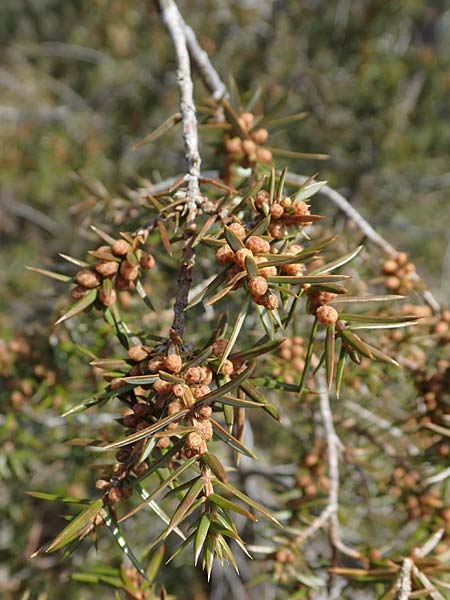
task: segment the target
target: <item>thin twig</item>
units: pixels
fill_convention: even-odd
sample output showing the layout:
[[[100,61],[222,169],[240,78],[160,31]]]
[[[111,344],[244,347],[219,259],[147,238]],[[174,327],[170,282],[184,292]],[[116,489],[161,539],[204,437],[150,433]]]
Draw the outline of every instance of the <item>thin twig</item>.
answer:
[[[185,147],[185,154],[187,170],[186,178],[187,182],[188,212],[188,223],[194,223],[198,205],[201,205],[202,198],[199,188],[199,183],[201,159],[198,147],[198,135],[196,111],[193,95],[193,85],[184,22],[175,3],[171,0],[157,0],[162,19],[171,37],[175,49],[177,60],[177,76],[180,93],[180,107],[182,116],[183,136]]]
[[[425,574],[415,565],[413,565],[412,570],[414,575],[421,583],[428,592],[429,590],[429,596],[434,600],[445,600],[444,596],[437,590]]]
[[[399,593],[397,597],[400,600],[408,600],[410,596],[412,590],[411,573],[413,565],[411,558],[406,557],[403,561],[401,570],[399,578],[397,584],[397,589]]]
[[[219,101],[224,98],[228,98],[228,93],[226,87],[211,62],[208,55],[201,47],[193,30],[189,26],[184,23],[186,38],[190,55],[195,66],[198,71],[201,78],[207,88],[211,93],[215,101]]]
[[[446,529],[442,528],[437,531],[431,535],[431,536],[423,545],[419,547],[414,550],[414,557],[419,558],[423,558],[432,552],[438,544],[442,538],[443,534],[444,534]]]
[[[187,203],[186,240],[182,253],[182,262],[177,280],[177,291],[174,306],[174,316],[171,331],[172,340],[178,345],[182,343],[185,325],[185,309],[188,303],[188,296],[192,281],[192,268],[194,260],[194,251],[192,247],[193,237],[197,212],[201,206],[203,198],[200,192],[199,184],[201,159],[198,147],[198,134],[196,112],[193,96],[193,86],[187,42],[184,22],[176,5],[172,0],[158,0],[158,5],[162,19],[171,37],[175,49],[177,61],[177,76],[180,93],[180,106],[182,118],[183,132],[187,173],[185,177],[187,181]]]
[[[319,406],[323,424],[327,449],[327,455],[329,486],[327,506],[311,525],[298,536],[297,540],[300,544],[313,535],[322,527],[328,523],[330,530],[330,537],[333,547],[338,551],[354,558],[360,558],[360,553],[346,546],[342,541],[340,535],[338,515],[339,477],[339,459],[338,454],[341,443],[335,431],[327,386],[323,372],[319,371],[316,376],[317,388],[319,396]]]
[[[325,184],[321,189],[319,193],[331,200],[340,211],[356,224],[357,227],[362,231],[366,238],[379,247],[385,254],[394,259],[399,256],[399,252],[374,229],[370,224],[340,193]],[[439,303],[432,293],[427,289],[420,292],[423,299],[435,313],[441,312],[441,307]],[[309,178],[305,176],[289,173],[286,178],[286,183],[293,185],[303,185]],[[418,282],[423,282],[417,273],[413,272],[409,277]]]

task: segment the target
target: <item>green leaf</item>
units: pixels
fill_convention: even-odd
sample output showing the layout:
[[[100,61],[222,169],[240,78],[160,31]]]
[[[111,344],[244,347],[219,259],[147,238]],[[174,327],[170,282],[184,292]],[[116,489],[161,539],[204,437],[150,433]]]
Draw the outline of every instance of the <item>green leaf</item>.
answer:
[[[151,583],[153,582],[160,569],[164,556],[165,549],[164,546],[161,546],[157,549],[156,549],[149,563],[149,565],[146,571],[148,581]]]
[[[217,481],[214,483],[221,488],[227,491],[234,496],[249,506],[262,514],[276,525],[281,528],[284,526],[271,514],[269,510],[230,484],[225,482]]]
[[[317,182],[313,182],[308,185],[306,185],[299,190],[295,195],[296,200],[304,201],[308,199],[320,191],[321,188],[327,184],[327,181],[319,181]]]
[[[211,422],[213,426],[214,433],[223,441],[229,446],[233,449],[253,459],[256,459],[256,456],[238,440],[231,434],[222,427],[218,422],[211,418]]]
[[[196,528],[195,534],[194,547],[194,565],[197,565],[197,563],[207,537],[211,522],[210,519],[210,515],[205,513],[201,518]]]
[[[202,406],[211,404],[215,399],[220,397],[229,392],[238,386],[244,381],[251,376],[256,366],[256,363],[251,363],[247,368],[238,375],[225,384],[210,392],[196,401],[193,408],[196,410]]]
[[[158,378],[157,374],[134,376],[121,377],[120,380],[131,386],[136,386],[149,385],[154,383]]]
[[[88,267],[90,266],[88,262],[78,259],[62,253],[59,253],[59,257],[60,256],[67,261],[78,266],[83,267]]]
[[[193,540],[196,534],[196,531],[193,531],[187,538],[174,552],[165,563],[167,565],[175,559]]]
[[[311,274],[318,274],[327,273],[342,266],[343,266],[355,258],[360,253],[364,246],[361,245],[351,252],[343,256],[312,271]]]
[[[167,537],[173,530],[176,527],[183,521],[190,509],[202,491],[204,486],[204,479],[198,478],[186,494],[173,514],[168,527],[164,533],[164,537]]]
[[[188,459],[172,472],[170,476],[163,481],[154,491],[150,493],[146,499],[123,516],[117,521],[120,523],[124,521],[138,512],[148,504],[152,500],[158,496],[164,489],[185,471],[197,461],[197,457],[195,456]]]
[[[280,276],[268,277],[267,280],[270,283],[286,283],[294,285],[305,284],[312,284],[329,283],[346,280],[351,278],[349,276],[341,275],[318,275],[314,276],[313,275],[309,276]]]
[[[80,499],[73,497],[67,497],[61,496],[54,494],[36,491],[26,491],[25,493],[30,496],[39,499],[51,501],[59,501],[65,503],[86,505],[84,504],[90,504],[90,501],[86,499]]]
[[[305,386],[310,367],[314,344],[315,339],[318,329],[319,321],[315,318],[312,326],[308,346],[303,371],[301,377],[300,383],[298,387],[298,392],[299,396],[303,393]]]
[[[153,500],[148,500],[150,495],[139,483],[136,487],[142,499],[147,502],[147,506],[167,525],[169,524],[170,518],[160,506]],[[174,532],[183,540],[187,539],[186,538],[182,531],[178,528],[174,528]]]
[[[330,302],[331,304],[344,303],[356,303],[379,302],[385,302],[403,300],[406,296],[398,295],[393,295],[388,294],[384,295],[358,296],[353,296],[349,295],[344,297],[337,298]]]
[[[103,510],[103,516],[105,523],[110,530],[112,534],[118,545],[126,557],[128,558],[135,568],[144,579],[145,581],[150,582],[144,569],[139,561],[132,551],[122,534],[117,523],[113,522],[112,518]]]
[[[226,472],[222,464],[218,458],[213,454],[206,452],[201,455],[201,462],[212,471],[217,478],[222,481],[227,481],[227,477]]]
[[[145,290],[140,279],[137,279],[136,284],[136,290],[139,296],[150,309],[150,310],[155,311],[155,309],[150,299],[145,291]]]
[[[94,303],[97,297],[97,289],[91,289],[87,294],[69,308],[69,310],[61,317],[56,321],[55,326],[69,319],[83,311]]]
[[[326,367],[326,371],[328,390],[330,390],[332,383],[334,371],[334,364],[335,342],[335,323],[327,326],[326,338],[325,349]]]
[[[54,539],[54,540],[40,549],[32,555],[33,557],[42,552],[53,552],[63,547],[78,538],[84,537],[94,523],[96,518],[102,509],[103,505],[103,499],[98,499],[89,506],[76,517],[70,521],[69,525],[62,530]]]
[[[255,358],[259,356],[273,351],[277,348],[284,342],[286,338],[280,338],[282,339],[267,342],[263,344],[257,346],[246,350],[234,353],[230,357],[231,360],[235,359],[239,360],[243,359],[247,360]]]
[[[360,314],[346,313],[340,313],[340,320],[365,324],[384,324],[382,325],[390,324],[398,327],[417,324],[418,320],[418,317],[413,315],[395,316],[390,317],[381,315]]]
[[[278,412],[275,406],[267,403],[265,396],[250,382],[246,380],[241,386],[242,390],[255,402],[258,402],[263,410],[265,410],[270,416],[276,420],[279,420]],[[297,387],[293,386],[296,391]]]
[[[233,502],[215,493],[208,496],[208,502],[220,507],[224,510],[231,511],[235,512],[244,516],[248,519],[252,521],[258,520],[247,510]]]
[[[263,146],[271,151],[274,156],[276,155],[290,158],[304,159],[319,160],[328,160],[330,156],[326,154],[314,153],[309,153],[297,152],[283,149],[275,148],[268,146]]]
[[[220,362],[218,367],[218,371],[220,371],[225,361],[228,357],[238,337],[248,312],[250,304],[251,298],[250,294],[246,293],[236,319],[225,349],[220,359]]]
[[[224,405],[232,406],[240,408],[262,408],[262,405],[260,403],[247,400],[228,395],[224,395],[216,399],[216,402],[220,403]]]
[[[136,150],[144,145],[154,141],[181,122],[181,113],[177,112],[171,116],[154,130],[149,134],[139,141],[132,145],[132,149]]]
[[[27,266],[26,269],[37,273],[53,279],[67,283],[73,281],[73,277],[69,276],[55,272],[50,271],[38,268]]]
[[[222,271],[200,292],[190,301],[184,310],[188,310],[210,295],[213,292],[225,281],[228,269],[227,267]]]
[[[271,128],[287,125],[295,121],[302,120],[308,116],[308,112],[303,111],[298,113],[274,119],[266,120],[263,121],[265,126]]]
[[[91,225],[90,228],[104,241],[108,244],[111,245],[117,240],[105,232],[93,225]]]
[[[92,448],[101,451],[105,451],[128,445],[150,436],[163,429],[169,424],[175,421],[181,420],[183,418],[189,413],[189,409],[185,408],[173,415],[168,416],[152,425],[140,431],[134,433],[121,440],[102,446],[96,446]]]
[[[284,184],[285,182],[288,169],[285,167],[282,171],[279,177],[276,193],[276,198],[274,199],[278,202],[280,202],[282,198],[283,194]]]
[[[256,277],[259,275],[258,268],[258,267],[255,261],[252,257],[248,256],[245,259],[245,268],[247,272],[248,278],[251,279]]]
[[[252,236],[258,236],[265,233],[266,232],[270,222],[270,219],[267,217],[263,217],[246,235],[246,239],[247,239]]]
[[[355,334],[348,330],[344,330],[341,334],[346,343],[347,343],[358,352],[364,356],[374,360],[378,360],[395,366],[400,368],[400,364],[397,361],[378,349],[364,342]]]
[[[243,241],[234,233],[235,232],[225,225],[224,226],[224,230],[225,238],[228,244],[232,249],[235,252],[245,247]]]

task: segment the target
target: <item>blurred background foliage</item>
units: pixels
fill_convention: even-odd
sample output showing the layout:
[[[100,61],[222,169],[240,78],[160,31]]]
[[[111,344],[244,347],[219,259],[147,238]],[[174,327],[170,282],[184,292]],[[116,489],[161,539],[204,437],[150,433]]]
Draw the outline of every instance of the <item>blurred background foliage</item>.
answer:
[[[92,495],[92,478],[85,471],[81,450],[67,447],[62,441],[79,435],[87,416],[62,423],[58,415],[97,385],[80,348],[87,345],[99,351],[107,342],[101,332],[94,335],[88,326],[56,332],[49,326],[55,319],[61,287],[23,270],[27,264],[59,268],[58,250],[77,257],[93,244],[88,223],[120,225],[135,219],[128,192],[146,180],[156,181],[179,173],[183,166],[181,137],[177,128],[160,141],[133,151],[132,146],[179,108],[172,47],[151,2],[140,0],[3,0],[0,4],[0,233],[1,237],[0,304],[1,369],[0,472],[3,482],[0,493],[0,592],[4,598],[16,598],[29,589],[33,598],[46,591],[49,597],[92,598],[98,593],[70,580],[74,566],[52,557],[29,561],[29,552],[60,529],[64,510],[23,496],[27,489],[43,489],[79,497]],[[344,194],[393,245],[408,252],[437,296],[445,301],[450,291],[449,214],[450,86],[450,8],[445,0],[362,1],[340,0],[206,0],[198,4],[187,0],[178,4],[223,78],[232,76],[241,92],[260,92],[260,109],[278,116],[305,111],[308,115],[275,135],[274,145],[304,152],[329,153],[328,162],[284,159],[291,170],[308,175],[316,172]],[[214,134],[202,133],[203,168],[216,168]],[[201,105],[208,95],[197,78],[196,97]],[[179,569],[177,587],[192,579],[189,571]],[[118,566],[121,555],[111,552],[111,565]],[[279,454],[287,459],[290,440]]]

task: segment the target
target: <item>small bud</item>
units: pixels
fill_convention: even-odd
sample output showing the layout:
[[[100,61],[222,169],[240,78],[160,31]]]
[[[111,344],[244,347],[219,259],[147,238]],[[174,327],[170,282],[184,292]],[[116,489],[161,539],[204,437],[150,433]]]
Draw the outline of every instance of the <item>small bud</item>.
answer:
[[[147,352],[141,344],[141,346],[135,345],[137,346],[132,346],[128,351],[128,355],[130,359],[136,362],[139,362],[147,358],[148,353]]]
[[[292,204],[292,201],[290,197],[285,196],[282,200],[281,203],[284,209],[288,209],[291,208]]]
[[[272,153],[269,149],[265,148],[258,148],[256,152],[256,156],[257,160],[261,162],[268,163],[272,161],[273,157]]]
[[[383,265],[383,273],[386,274],[392,274],[396,273],[398,269],[398,265],[396,261],[389,259],[388,261],[387,259]]]
[[[201,366],[203,367],[199,367],[201,371],[201,379],[200,383],[205,385],[207,386],[211,383],[213,374],[210,368]]]
[[[238,266],[242,268],[246,267],[245,266],[245,259],[248,257],[253,257],[253,255],[252,251],[247,248],[240,248],[235,254],[235,261]]]
[[[394,276],[390,276],[385,279],[385,287],[390,290],[398,290],[401,284],[400,280],[398,277]]]
[[[184,385],[182,384],[174,384],[173,389],[173,394],[178,398],[182,398],[184,395]]]
[[[228,264],[234,262],[234,258],[235,256],[233,251],[229,245],[225,244],[217,249],[215,257],[218,263],[223,265]]]
[[[249,280],[248,285],[248,290],[252,296],[262,296],[267,292],[268,288],[268,284],[265,278],[261,276],[259,276]]]
[[[111,503],[114,504],[118,503],[121,500],[122,496],[121,492],[118,488],[112,487],[114,488],[111,488],[108,494],[108,498]]]
[[[282,265],[281,268],[282,272],[286,274],[286,275],[293,276],[297,277],[302,276],[305,271],[305,267],[303,264],[297,263],[294,263],[290,264]]]
[[[210,418],[212,414],[212,410],[210,406],[204,406],[200,408],[199,408],[197,412],[197,415],[198,419],[202,420],[208,419]]]
[[[116,256],[120,257],[125,256],[130,248],[130,245],[126,241],[122,239],[118,239],[112,244],[111,249],[112,253]]]
[[[316,312],[316,316],[319,322],[324,325],[330,325],[336,323],[339,317],[339,315],[336,309],[330,306],[323,305],[318,308]]]
[[[248,130],[252,128],[254,123],[254,116],[252,113],[248,112],[244,112],[240,115],[239,119],[239,123],[244,130]]]
[[[97,490],[104,491],[104,490],[109,488],[110,487],[110,483],[109,482],[105,480],[100,479],[95,482],[95,486]]]
[[[242,240],[245,238],[246,234],[245,228],[242,224],[238,223],[230,223],[229,228],[238,238]]]
[[[223,338],[218,338],[214,343],[212,347],[212,352],[214,356],[220,356],[224,351],[227,345],[228,341],[227,339]]]
[[[264,204],[268,202],[270,196],[268,192],[264,190],[260,190],[256,195],[255,202],[256,207],[260,210],[261,210]]]
[[[269,228],[269,232],[274,238],[279,240],[284,238],[286,231],[285,224],[281,223],[275,221],[270,223]]]
[[[103,289],[102,288],[99,292],[98,296],[103,305],[108,307],[113,305],[116,301],[117,299],[117,295],[115,290],[113,289],[107,294],[105,293]]]
[[[149,372],[153,374],[156,373],[163,368],[164,364],[164,362],[162,358],[153,358],[149,360],[148,364],[148,368]]]
[[[155,260],[153,256],[151,254],[143,252],[140,258],[140,265],[143,269],[148,270],[153,269],[155,265]]]
[[[309,207],[307,203],[303,201],[299,200],[294,200],[293,204],[292,202],[292,207],[293,211],[296,216],[302,216],[310,214],[309,211]]]
[[[263,303],[264,307],[268,310],[275,310],[278,308],[279,302],[277,297],[273,294],[268,294],[270,295],[264,296]]]
[[[398,265],[403,266],[407,263],[408,257],[408,255],[404,252],[399,252],[396,258],[396,263],[397,261]]]
[[[164,363],[165,368],[170,372],[176,373],[180,371],[182,367],[182,360],[180,356],[176,354],[170,354],[165,358]]]
[[[228,153],[235,155],[242,155],[242,141],[239,137],[235,137],[230,139],[226,140],[225,145],[225,147]]]
[[[274,266],[264,267],[264,263],[268,262],[268,259],[264,257],[256,256],[255,258],[255,262],[256,262],[258,266],[258,270],[259,274],[265,278],[277,276],[277,270],[276,266]]]
[[[200,368],[196,367],[190,367],[186,372],[185,378],[188,383],[192,383],[197,384],[201,382],[202,377],[202,373]]]
[[[119,263],[114,261],[105,261],[101,260],[96,264],[95,269],[98,273],[104,277],[108,277],[112,276],[117,273],[119,267]]]
[[[231,360],[227,359],[228,360],[225,360],[221,368],[221,373],[227,376],[231,376],[234,370],[234,366]]]
[[[172,416],[180,411],[182,407],[180,402],[178,401],[180,400],[173,400],[168,404],[167,411],[168,416]],[[181,384],[177,384],[175,385],[179,385]]]
[[[86,293],[86,288],[81,286],[77,286],[71,290],[71,296],[74,300],[78,300],[82,298]]]
[[[252,156],[254,155],[256,151],[256,147],[255,143],[251,140],[245,140],[242,142],[242,146],[243,150],[247,155]]]
[[[269,242],[258,236],[250,236],[245,243],[246,248],[250,250],[254,253],[269,253],[271,248]]]
[[[129,286],[129,281],[128,281],[119,275],[120,276],[117,276],[115,280],[115,284],[114,284],[117,291],[121,292],[122,291],[128,290]]]
[[[251,133],[251,136],[253,140],[256,144],[262,144],[266,142],[269,136],[267,129],[263,128],[258,128]]]
[[[161,395],[165,395],[169,394],[172,390],[174,385],[170,383],[161,379],[162,378],[157,378],[154,383],[153,387],[156,392]]]
[[[91,289],[97,287],[100,283],[100,279],[98,275],[93,271],[87,268],[83,268],[76,273],[75,278],[76,282],[81,286],[85,288]]]
[[[139,272],[139,267],[131,264],[126,260],[121,263],[120,268],[120,274],[125,280],[129,281],[133,281],[138,278]]]
[[[273,203],[270,208],[270,215],[275,219],[280,219],[284,212],[284,209],[282,205],[278,203]]]

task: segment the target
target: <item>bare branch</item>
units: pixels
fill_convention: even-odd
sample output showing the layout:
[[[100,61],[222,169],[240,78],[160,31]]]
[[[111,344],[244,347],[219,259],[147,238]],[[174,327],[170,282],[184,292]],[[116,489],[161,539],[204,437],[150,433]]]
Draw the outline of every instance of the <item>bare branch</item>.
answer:
[[[330,530],[330,537],[333,547],[340,552],[354,558],[360,558],[360,553],[346,546],[342,541],[340,536],[338,516],[339,476],[339,450],[341,443],[335,431],[327,386],[323,372],[320,370],[316,376],[316,380],[319,397],[319,406],[323,424],[327,449],[327,455],[329,486],[329,492],[327,506],[323,511],[313,522],[310,526],[299,535],[297,539],[298,543],[302,543],[317,532],[320,528],[324,526],[328,523]]]
[[[415,565],[413,565],[412,570],[414,575],[421,583],[428,592],[429,590],[429,596],[434,600],[445,600],[444,596],[437,590],[425,574]]]
[[[405,558],[403,561],[401,570],[399,578],[397,583],[398,597],[397,595],[398,600],[408,600],[410,596],[412,590],[411,573],[413,565],[411,558]]]
[[[184,23],[186,38],[190,55],[195,66],[198,71],[201,78],[207,88],[211,93],[215,101],[219,101],[224,98],[228,98],[228,93],[226,87],[211,62],[208,55],[201,47],[193,30]]]
[[[198,135],[196,111],[193,95],[193,85],[184,23],[176,5],[172,0],[157,0],[162,19],[171,37],[175,49],[177,60],[177,76],[180,93],[180,105],[182,117],[183,133],[187,171],[186,177],[188,202],[187,206],[189,223],[194,223],[198,205],[200,205],[202,200],[199,188],[199,183],[201,159],[198,147]]]
[[[396,249],[379,234],[375,230],[365,218],[338,192],[330,187],[326,185],[321,188],[319,193],[325,196],[331,200],[339,210],[355,223],[369,241],[376,245],[386,254],[394,259],[398,257],[399,253]],[[441,306],[430,290],[426,289],[421,292],[422,297],[434,312],[441,312]],[[310,178],[292,173],[287,173],[286,182],[295,185],[302,185]],[[410,275],[416,281],[422,281],[419,275],[415,272]]]

